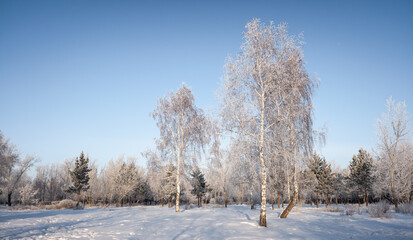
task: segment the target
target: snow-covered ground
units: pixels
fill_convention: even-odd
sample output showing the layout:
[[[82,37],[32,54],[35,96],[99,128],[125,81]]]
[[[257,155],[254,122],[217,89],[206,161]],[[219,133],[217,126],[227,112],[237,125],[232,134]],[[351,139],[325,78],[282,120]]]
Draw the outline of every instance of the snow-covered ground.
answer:
[[[287,219],[279,219],[281,210],[268,208],[267,222],[268,228],[258,227],[259,209],[252,210],[247,206],[230,206],[226,208],[215,207],[193,208],[175,214],[174,209],[162,208],[158,206],[143,206],[106,209],[90,208],[83,210],[44,210],[22,211],[9,211],[4,209],[0,210],[0,239],[140,239],[413,239],[413,216],[393,213],[394,218],[372,218],[363,210],[360,215],[356,212],[353,216],[348,216],[338,212],[325,212],[323,207],[318,209],[308,206],[294,209]]]

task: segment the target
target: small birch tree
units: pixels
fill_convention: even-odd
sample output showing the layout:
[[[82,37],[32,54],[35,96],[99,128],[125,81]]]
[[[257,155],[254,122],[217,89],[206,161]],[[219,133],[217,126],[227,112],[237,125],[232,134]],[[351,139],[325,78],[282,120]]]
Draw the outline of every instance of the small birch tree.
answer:
[[[204,126],[208,126],[206,118],[203,111],[195,106],[195,102],[194,97],[190,89],[183,85],[176,93],[172,92],[165,97],[158,100],[158,104],[152,114],[152,116],[155,120],[160,131],[160,148],[168,150],[174,155],[177,169],[176,170],[176,212],[180,212],[179,205],[179,200],[181,192],[180,188],[183,168],[187,159],[190,151],[199,151],[209,140],[207,129]]]
[[[390,184],[392,199],[394,204],[397,209],[398,205],[398,197],[396,191],[394,175],[395,177],[395,161],[397,157],[400,144],[402,142],[405,140],[408,134],[408,118],[407,114],[406,105],[403,101],[396,104],[394,100],[390,97],[386,102],[387,112],[382,114],[382,119],[378,119],[378,128],[379,148],[385,153],[386,157],[391,163],[390,170]]]

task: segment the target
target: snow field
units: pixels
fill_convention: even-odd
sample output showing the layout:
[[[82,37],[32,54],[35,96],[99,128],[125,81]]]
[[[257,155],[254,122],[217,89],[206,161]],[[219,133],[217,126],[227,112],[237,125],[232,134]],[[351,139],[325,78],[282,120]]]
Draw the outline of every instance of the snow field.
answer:
[[[88,208],[84,210],[56,210],[14,211],[0,210],[0,239],[413,239],[413,215],[393,213],[394,218],[370,218],[369,214],[364,210],[349,217],[339,212],[326,212],[324,207],[317,208],[308,206],[293,209],[287,219],[279,219],[281,209],[271,210],[269,205],[267,211],[267,228],[258,226],[259,208],[251,210],[249,206],[232,205],[226,208],[208,206],[203,208],[194,208],[175,213],[174,208],[151,206],[115,208],[110,209]]]

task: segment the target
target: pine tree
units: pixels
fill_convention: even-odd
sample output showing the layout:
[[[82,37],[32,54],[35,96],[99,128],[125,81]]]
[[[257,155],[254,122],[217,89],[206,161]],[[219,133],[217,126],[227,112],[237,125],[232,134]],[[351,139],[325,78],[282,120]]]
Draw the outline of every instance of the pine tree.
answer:
[[[82,191],[85,191],[89,189],[89,178],[88,174],[91,170],[88,165],[89,161],[89,157],[85,158],[83,151],[82,151],[79,157],[80,158],[76,157],[75,164],[75,168],[71,171],[69,171],[72,182],[73,185],[69,187],[66,191],[67,192],[72,193],[76,193],[78,197],[77,207],[79,205],[80,201],[80,195]]]
[[[322,191],[324,195],[326,208],[328,205],[328,195],[331,191],[332,193],[332,186],[333,182],[332,180],[333,176],[332,174],[331,165],[326,162],[325,158],[322,158],[321,162],[320,171],[320,176],[318,179],[319,184]]]
[[[204,198],[207,188],[206,182],[204,176],[204,175],[200,170],[199,168],[195,168],[191,174],[192,178],[192,182],[191,182],[193,189],[192,188],[191,194],[195,195],[198,199],[198,207],[202,206],[201,205],[201,201],[203,196]]]
[[[371,188],[373,182],[372,171],[372,158],[369,153],[362,148],[361,147],[357,156],[354,155],[351,162],[349,167],[350,169],[350,178],[353,183],[358,186],[358,189],[362,192],[364,192],[364,199],[367,207],[368,205],[368,192]]]
[[[137,188],[140,182],[140,180],[138,174],[138,169],[134,162],[131,162],[127,163],[123,162],[116,178],[115,177],[115,182],[118,187],[118,201],[119,205],[123,206],[123,201],[125,197],[126,197]]]
[[[172,164],[174,163],[170,162],[166,169],[166,170],[163,177],[161,181],[162,182],[163,190],[163,191],[165,195],[168,200],[168,207],[173,207],[173,203],[172,201],[173,197],[176,195],[176,167]]]
[[[315,174],[317,181],[316,190],[315,188],[317,195],[317,209],[318,207],[318,199],[319,193],[325,194],[324,195],[327,207],[328,201],[328,193],[331,192],[332,186],[332,172],[330,164],[326,162],[325,158],[320,157],[318,154],[314,153],[312,157],[309,162],[309,169]]]

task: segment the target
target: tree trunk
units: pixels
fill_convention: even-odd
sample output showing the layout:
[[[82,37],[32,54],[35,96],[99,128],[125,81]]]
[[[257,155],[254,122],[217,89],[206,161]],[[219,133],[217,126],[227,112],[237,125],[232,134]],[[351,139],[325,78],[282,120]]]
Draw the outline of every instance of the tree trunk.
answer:
[[[280,217],[281,218],[287,218],[288,215],[298,200],[298,177],[298,169],[296,156],[296,149],[294,146],[294,156],[293,154],[294,160],[294,193],[292,201],[291,201],[287,207],[283,212]]]
[[[298,193],[296,202],[298,206],[299,200],[300,202],[300,197],[299,193]]]
[[[310,206],[314,205],[313,204],[312,197],[312,192],[310,192]]]
[[[409,203],[412,203],[413,199],[413,168],[410,173],[410,192]]]
[[[280,208],[280,201],[281,199],[280,192],[278,192],[278,208]]]
[[[316,199],[316,203],[318,209],[319,207],[319,194],[317,190]]]
[[[264,92],[263,91],[261,98],[261,119],[259,149],[259,154],[261,169],[261,205],[260,218],[259,225],[262,226],[267,227],[266,220],[266,169],[264,157],[264,136],[265,132],[264,125],[265,100],[264,96]]]
[[[8,198],[8,203],[7,201],[8,206],[11,206],[11,200],[12,192],[8,192],[7,196]]]
[[[177,189],[176,198],[176,207],[175,211],[178,212],[180,212],[179,206],[180,196],[180,152],[178,149],[177,166],[177,176],[176,185]]]
[[[224,189],[224,200],[225,208],[227,208],[227,195],[225,187]]]
[[[254,209],[254,205],[252,195],[253,197],[252,191],[250,191],[250,201],[251,209]]]
[[[288,175],[289,169],[287,165],[287,199],[289,203],[290,201],[290,186],[289,173]]]
[[[271,188],[271,200],[272,210],[274,210],[274,202],[273,195],[273,191]]]
[[[363,193],[363,203],[366,203],[366,195],[364,191],[363,191],[362,195]]]
[[[394,167],[395,156],[397,144],[397,141],[395,147],[394,145],[393,153],[391,157],[391,171],[390,175],[391,181],[391,189],[393,201],[395,205],[396,209],[398,206],[398,199],[396,193],[394,182],[394,171],[395,165]]]
[[[328,203],[328,193],[326,193],[325,196],[325,206],[327,209]]]
[[[367,207],[368,205],[368,193],[366,188],[365,190],[365,203]]]
[[[45,198],[46,188],[46,183],[44,183],[43,186],[42,197],[42,201],[45,202]]]
[[[78,202],[77,202],[76,206],[79,206],[80,202],[80,192],[77,193],[78,198]]]
[[[283,211],[280,217],[281,218],[287,218],[288,215],[294,206],[298,198],[298,192],[294,192],[294,195],[292,201],[288,204],[287,208]]]

